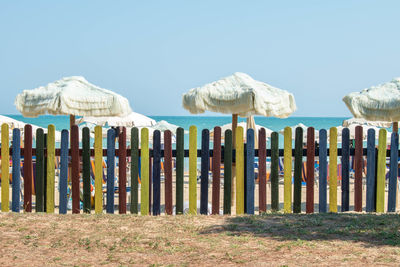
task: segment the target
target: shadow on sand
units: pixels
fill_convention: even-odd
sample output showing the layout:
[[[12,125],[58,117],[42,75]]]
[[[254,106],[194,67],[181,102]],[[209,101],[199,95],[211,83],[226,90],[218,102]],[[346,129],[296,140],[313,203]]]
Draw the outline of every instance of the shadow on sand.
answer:
[[[367,214],[345,213],[331,214],[333,213],[319,214],[293,214],[267,213],[265,214],[252,216],[252,215],[243,216],[227,217],[222,225],[217,225],[204,229],[200,234],[223,233],[235,236],[248,235],[252,235],[260,237],[267,237],[282,241],[289,240],[328,241],[332,240],[351,241],[355,241],[364,243],[366,247],[387,245],[394,246],[400,246],[400,214]]]

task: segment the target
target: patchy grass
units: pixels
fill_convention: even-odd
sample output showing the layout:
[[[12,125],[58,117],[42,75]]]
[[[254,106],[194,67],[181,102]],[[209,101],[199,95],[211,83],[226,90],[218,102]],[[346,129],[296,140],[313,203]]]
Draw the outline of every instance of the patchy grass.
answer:
[[[258,216],[163,216],[159,217],[122,215],[72,215],[16,214],[0,214],[0,266],[20,265],[37,266],[43,265],[86,266],[126,266],[135,265],[158,266],[215,265],[234,265],[238,264],[253,265],[295,266],[302,265],[396,265],[400,260],[400,216],[396,214],[386,215],[345,213],[341,214],[265,214]]]

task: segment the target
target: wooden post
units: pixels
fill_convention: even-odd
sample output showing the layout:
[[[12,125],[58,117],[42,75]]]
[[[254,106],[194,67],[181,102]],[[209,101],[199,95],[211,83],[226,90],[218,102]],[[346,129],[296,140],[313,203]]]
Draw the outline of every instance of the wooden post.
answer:
[[[362,184],[363,154],[363,131],[362,126],[357,126],[356,128],[355,151],[355,178],[354,185],[355,189],[354,196],[355,201],[354,202],[354,210],[360,212],[362,212]]]
[[[69,134],[68,130],[63,129],[61,133],[61,141],[60,162],[60,190],[59,197],[60,195],[59,212],[61,214],[66,214],[67,212],[67,205],[68,201],[67,196],[68,172],[68,154],[69,138]]]
[[[315,134],[315,130],[312,126],[307,129],[307,160],[306,164],[307,168],[306,175],[306,213],[313,213],[314,211],[314,175],[315,153],[315,140],[314,136]]]
[[[138,128],[135,127],[131,129],[131,201],[130,212],[133,214],[138,214],[138,188],[139,166],[139,132]]]
[[[201,160],[201,175],[200,208],[200,214],[207,215],[208,213],[208,191],[209,173],[208,175],[209,169],[209,158],[210,160],[209,153],[209,130],[207,129],[203,129],[202,132],[202,139]]]
[[[153,176],[153,215],[158,216],[156,215],[160,215],[160,178],[161,172],[160,174],[161,168],[161,133],[159,130],[155,130],[153,133],[153,172],[152,170]]]
[[[386,158],[386,143],[387,133],[386,129],[380,129],[379,134],[378,154],[377,173],[377,179],[376,208],[376,212],[380,213],[384,212],[385,196],[385,186],[386,180],[385,182]]]
[[[249,128],[251,129],[247,129],[246,134],[247,134],[246,138],[247,142],[246,151],[246,174],[247,172],[246,179],[247,181],[245,191],[246,189],[246,213],[249,214],[254,214],[254,190],[255,186],[254,167],[254,157],[255,153],[254,150],[255,136],[254,129]]]
[[[149,213],[149,144],[148,146],[149,130],[146,128],[142,128],[141,131],[141,215],[148,215]]]
[[[9,210],[9,128],[8,124],[4,123],[3,123],[1,127],[1,143],[2,147],[1,148],[1,171],[2,175],[1,184],[1,208],[2,212],[8,212]]]
[[[324,128],[319,131],[319,213],[326,213],[327,209],[327,132]]]
[[[71,162],[72,178],[71,176],[72,184],[72,213],[77,214],[75,213],[80,213],[80,187],[79,183],[80,177],[80,167],[79,144],[79,129],[77,125],[73,125],[71,129]]]
[[[44,212],[44,156],[44,132],[42,128],[38,128],[36,132],[36,179],[35,183],[36,199],[36,204],[35,208],[36,212]],[[2,159],[6,159],[6,158],[2,156]],[[4,141],[3,143],[2,141],[3,146],[5,145]],[[2,152],[3,154],[3,150],[2,148]],[[2,181],[3,183],[3,178]],[[3,197],[3,192],[2,195]]]
[[[20,131],[18,128],[14,128],[13,131],[12,155],[12,179],[13,177],[12,184],[12,211],[15,212],[20,212],[20,185],[21,181],[20,172]]]
[[[221,155],[221,128],[219,127],[215,127],[214,130],[213,150],[212,167],[212,174],[213,178],[212,183],[212,214],[215,215],[219,214],[220,194],[220,177]]]
[[[54,213],[55,197],[54,199],[55,193],[55,126],[51,124],[48,126],[47,149],[47,181],[46,190],[47,194],[46,203],[46,212],[49,213]]]
[[[258,162],[259,166],[258,167],[259,189],[259,213],[266,212],[266,133],[265,128],[261,128],[259,131],[259,139]],[[225,137],[225,148],[227,143],[227,142]],[[227,169],[225,167],[225,173]]]
[[[241,127],[237,127],[236,132],[236,166],[237,174],[236,172],[237,177],[236,186],[236,215],[239,215],[244,213],[244,156],[243,135],[243,128]]]
[[[114,213],[114,192],[115,188],[114,184],[115,174],[115,145],[116,133],[115,129],[109,129],[107,132],[107,185],[106,208],[106,212],[112,214]],[[131,202],[131,211],[135,204]],[[134,150],[134,142],[132,142],[132,150]],[[136,200],[136,215],[137,213],[137,198]],[[132,190],[132,196],[134,193],[133,188]],[[133,168],[131,171],[133,172]],[[132,159],[133,162],[133,156]]]
[[[329,160],[329,211],[332,212],[337,212],[337,129],[336,127],[332,127],[331,129],[330,127]]]
[[[28,124],[26,124],[24,128],[24,163],[23,167],[24,169],[24,209],[27,213],[32,211],[32,184],[33,178],[32,174],[33,170],[32,159],[32,126]]]
[[[228,130],[225,131],[225,137],[224,158],[224,205],[223,209],[224,214],[231,214],[231,195],[232,167],[232,131],[228,129]]]
[[[291,213],[292,211],[292,129],[289,127],[285,127],[284,132],[284,212],[287,213]]]
[[[341,210],[342,212],[349,211],[349,196],[350,192],[349,185],[349,174],[350,152],[350,148],[349,135],[350,133],[348,128],[343,128],[342,133],[342,155],[341,159],[342,165],[342,199]]]
[[[164,133],[164,162],[165,184],[165,212],[168,216],[173,214],[173,202],[172,175],[172,142],[171,138],[172,134],[170,130],[166,130]]]
[[[389,189],[388,198],[388,212],[395,212],[396,210],[396,196],[397,190],[398,168],[398,153],[399,141],[398,134],[397,132],[393,132],[391,136],[390,162],[389,182],[388,185]]]

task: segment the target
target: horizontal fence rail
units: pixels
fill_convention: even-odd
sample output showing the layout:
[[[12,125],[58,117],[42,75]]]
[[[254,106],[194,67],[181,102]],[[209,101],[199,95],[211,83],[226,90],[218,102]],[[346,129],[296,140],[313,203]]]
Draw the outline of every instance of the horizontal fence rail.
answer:
[[[71,131],[65,130],[61,131],[61,141],[57,149],[55,138],[56,134],[54,125],[48,125],[47,134],[40,128],[33,134],[31,125],[26,125],[23,134],[15,128],[10,136],[8,124],[2,124],[1,131],[1,212],[20,212],[21,208],[26,212],[41,212],[54,213],[58,207],[59,214],[74,213],[114,213],[116,203],[120,214],[130,213],[143,215],[178,214],[250,214],[281,210],[286,213],[314,213],[317,204],[319,213],[353,210],[357,212],[396,212],[400,155],[398,134],[393,132],[388,143],[386,130],[382,129],[377,133],[369,128],[365,148],[362,127],[358,125],[354,134],[354,147],[350,147],[350,131],[346,128],[339,134],[336,127],[316,131],[311,126],[305,131],[300,127],[293,129],[286,127],[282,137],[276,132],[272,133],[268,143],[265,129],[256,132],[252,129],[237,128],[234,134],[230,129],[223,133],[220,127],[215,127],[212,135],[208,129],[201,130],[201,144],[197,144],[198,129],[192,125],[189,130],[189,140],[185,147],[183,127],[176,130],[176,148],[172,149],[172,134],[169,130],[162,132],[135,128],[129,129],[130,137],[127,141],[127,129],[123,127],[118,131],[109,128],[103,149],[103,130],[99,125],[94,128],[94,146],[90,145],[90,130],[85,126],[80,137],[78,125],[72,126]],[[279,138],[283,138],[284,149],[278,149]],[[188,172],[185,172],[185,158],[188,158]],[[354,202],[350,204],[350,194],[353,190]],[[32,147],[34,135],[36,139],[36,146]],[[315,193],[316,188],[318,193],[318,204]]]

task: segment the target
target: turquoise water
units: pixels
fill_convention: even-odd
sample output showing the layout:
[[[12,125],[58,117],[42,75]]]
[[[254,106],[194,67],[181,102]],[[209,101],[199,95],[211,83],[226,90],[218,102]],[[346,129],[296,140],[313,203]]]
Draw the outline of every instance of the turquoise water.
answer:
[[[275,131],[278,131],[287,126],[293,126],[299,123],[303,123],[307,126],[311,126],[318,130],[323,128],[327,129],[331,127],[342,125],[343,120],[348,119],[347,117],[292,117],[284,119],[261,117],[255,117],[256,124],[263,126]],[[227,116],[149,116],[157,121],[161,120],[165,120],[171,123],[182,127],[187,131],[191,125],[196,125],[199,131],[201,129],[211,129],[216,126],[221,126],[231,122],[231,117]],[[20,115],[5,115],[20,121],[37,125],[43,127],[47,127],[48,124],[55,124],[56,130],[69,129],[69,116],[54,116],[50,115],[40,116],[36,118],[27,118]],[[247,120],[244,118],[239,118],[239,122]]]
[[[316,130],[323,129],[328,129],[331,127],[342,125],[343,120],[347,119],[347,117],[292,117],[284,119],[261,117],[255,117],[256,124],[263,126],[275,131],[279,131],[287,126],[293,126],[302,123],[308,126],[313,126]],[[206,128],[210,130],[217,126],[221,126],[228,123],[231,123],[231,116],[149,116],[157,121],[164,120],[188,130],[191,125],[197,126],[198,130],[198,147],[201,148],[201,130]],[[46,127],[50,124],[55,124],[56,130],[60,131],[64,129],[69,129],[69,116],[54,116],[50,115],[40,116],[36,118],[27,118],[20,115],[5,115],[24,122],[34,124],[41,127]],[[188,135],[185,135],[185,147],[188,148]],[[283,136],[280,136],[279,141],[281,148],[283,145]],[[239,122],[247,120],[244,118],[239,118]],[[107,144],[103,142],[105,146]]]

